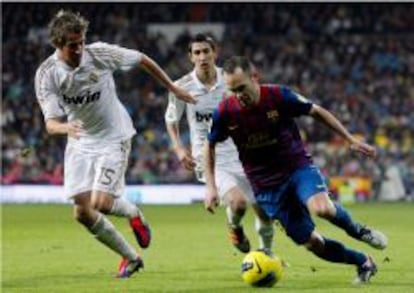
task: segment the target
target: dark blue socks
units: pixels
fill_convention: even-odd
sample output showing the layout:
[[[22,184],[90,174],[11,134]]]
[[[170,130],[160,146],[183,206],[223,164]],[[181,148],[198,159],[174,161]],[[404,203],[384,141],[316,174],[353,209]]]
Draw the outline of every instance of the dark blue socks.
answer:
[[[347,248],[341,243],[337,241],[325,238],[324,239],[324,248],[323,252],[319,253],[314,253],[321,258],[331,262],[350,264],[354,264],[355,265],[360,266],[366,261],[366,257],[363,253],[353,250]]]
[[[354,222],[351,217],[350,215],[345,208],[341,205],[337,203],[334,203],[336,210],[336,214],[334,218],[330,219],[330,222],[346,231],[347,234],[356,239],[360,239],[360,231],[362,227],[360,224]]]

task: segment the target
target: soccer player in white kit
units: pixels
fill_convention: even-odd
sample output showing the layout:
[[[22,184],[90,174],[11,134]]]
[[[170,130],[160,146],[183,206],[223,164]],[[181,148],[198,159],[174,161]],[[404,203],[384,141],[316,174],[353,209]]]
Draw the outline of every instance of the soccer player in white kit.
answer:
[[[203,34],[199,34],[190,40],[188,51],[189,57],[194,66],[194,70],[177,80],[176,84],[186,90],[197,99],[198,103],[194,105],[187,104],[177,99],[174,93],[169,93],[169,103],[165,115],[166,126],[177,156],[183,166],[190,170],[194,170],[198,180],[204,183],[203,146],[211,126],[212,113],[222,99],[226,91],[221,68],[217,67],[215,63],[217,58],[216,45],[212,38]],[[216,163],[216,178],[221,202],[225,204],[231,242],[242,252],[248,252],[250,248],[250,243],[244,232],[241,221],[246,211],[247,203],[251,204],[256,213],[256,230],[259,235],[260,247],[271,250],[273,240],[274,228],[272,222],[261,212],[260,208],[256,205],[253,192],[245,175],[238,157],[237,149],[230,139],[218,145]],[[179,123],[185,110],[190,131],[191,147],[191,154],[181,142],[179,130]],[[206,206],[209,206],[211,202],[218,202],[219,198],[205,198]],[[207,209],[212,213],[212,209]]]
[[[117,276],[128,277],[143,267],[143,260],[137,252],[114,226],[105,215],[109,214],[128,218],[131,227],[140,246],[145,249],[150,243],[151,235],[149,227],[138,207],[122,197],[125,183],[125,176],[131,144],[131,137],[136,133],[129,115],[117,97],[113,75],[115,70],[128,70],[136,66],[142,68],[182,100],[193,103],[194,99],[188,93],[176,86],[161,68],[150,58],[139,51],[99,42],[85,45],[85,38],[89,22],[78,13],[60,10],[49,23],[49,38],[56,51],[39,66],[35,78],[36,95],[44,116],[47,132],[52,135],[67,135],[68,140],[65,152],[65,194],[74,201],[74,217],[90,231],[97,239],[122,257]]]

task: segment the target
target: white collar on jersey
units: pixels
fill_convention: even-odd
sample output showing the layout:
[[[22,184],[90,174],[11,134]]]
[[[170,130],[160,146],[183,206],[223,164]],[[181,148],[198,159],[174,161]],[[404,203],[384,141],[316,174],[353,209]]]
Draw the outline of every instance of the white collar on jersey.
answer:
[[[211,87],[210,91],[215,89],[223,83],[223,80],[222,69],[216,66],[215,65],[216,75],[216,83]],[[192,78],[195,80],[197,87],[201,90],[205,90],[208,92],[207,88],[205,86],[198,78],[194,69],[191,73]]]

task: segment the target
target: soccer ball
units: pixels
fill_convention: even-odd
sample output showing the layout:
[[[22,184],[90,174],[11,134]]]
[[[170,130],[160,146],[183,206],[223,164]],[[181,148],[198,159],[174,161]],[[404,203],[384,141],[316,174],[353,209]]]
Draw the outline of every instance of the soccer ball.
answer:
[[[272,255],[269,251],[263,250],[257,250],[249,252],[244,258],[241,267],[242,277],[245,283],[255,287],[271,287],[275,284],[282,278],[283,274],[283,268],[281,260],[277,257]]]

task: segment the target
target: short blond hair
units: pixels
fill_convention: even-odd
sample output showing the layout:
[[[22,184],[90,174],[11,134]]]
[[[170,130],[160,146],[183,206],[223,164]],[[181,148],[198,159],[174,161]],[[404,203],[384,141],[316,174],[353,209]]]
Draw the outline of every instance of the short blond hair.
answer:
[[[49,23],[48,28],[49,38],[53,46],[57,48],[61,48],[66,44],[67,40],[66,38],[68,33],[80,33],[86,35],[89,23],[85,18],[80,15],[80,13],[75,13],[71,11],[59,10]]]

